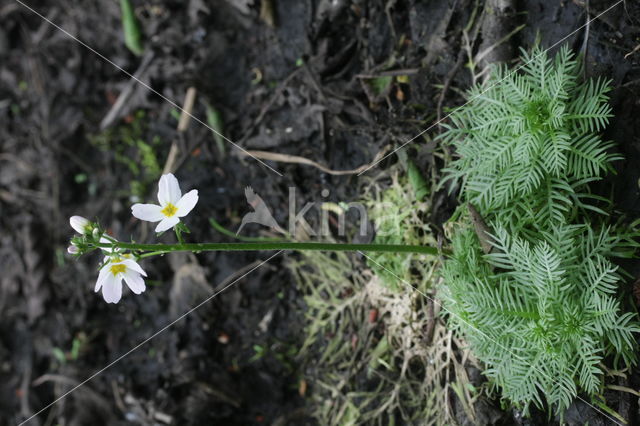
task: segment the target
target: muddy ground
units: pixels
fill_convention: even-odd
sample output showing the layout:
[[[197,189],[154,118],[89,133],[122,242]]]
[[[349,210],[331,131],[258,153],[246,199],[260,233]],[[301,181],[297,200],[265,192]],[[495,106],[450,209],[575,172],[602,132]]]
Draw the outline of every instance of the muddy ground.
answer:
[[[126,293],[118,305],[108,305],[93,290],[98,260],[96,254],[76,261],[66,254],[72,214],[96,218],[118,238],[154,241],[152,229],[131,218],[129,207],[135,197],[151,201],[155,196],[154,167],[147,165],[139,140],[145,141],[162,170],[173,142],[180,149],[174,166],[183,189],[199,188],[200,202],[187,221],[194,240],[225,241],[208,223],[211,216],[234,231],[247,208],[243,190],[249,185],[265,199],[281,224],[287,221],[289,187],[296,188],[297,206],[322,199],[321,190],[330,190],[329,201],[358,201],[363,178],[381,173],[398,159],[392,155],[363,175],[334,176],[310,166],[267,161],[282,177],[225,142],[223,154],[208,129],[193,119],[185,132],[177,132],[177,109],[118,70],[116,64],[180,106],[189,87],[198,89],[193,115],[206,122],[207,103],[224,119],[224,135],[246,149],[303,156],[335,170],[351,170],[372,162],[377,155],[414,137],[464,100],[463,92],[472,82],[467,58],[487,44],[479,30],[484,17],[482,0],[275,0],[262,2],[249,0],[133,1],[145,44],[144,58],[134,55],[124,46],[118,1],[27,1],[28,5],[69,33],[54,28],[19,2],[0,0],[0,424],[19,424],[112,362],[116,363],[30,421],[30,425],[167,424],[311,424],[299,384],[303,375],[290,355],[301,341],[304,305],[283,263],[287,254],[279,255],[124,358],[124,354],[207,297],[237,271],[269,257],[269,253],[198,254],[160,258],[143,263],[151,282],[143,296]],[[497,34],[525,25],[505,42],[504,58],[513,58],[519,47],[531,47],[537,36],[547,48],[577,29],[565,42],[577,51],[586,52],[586,73],[612,78],[614,118],[607,133],[627,158],[601,191],[614,194],[619,210],[633,219],[640,215],[640,50],[640,3],[626,0],[584,28],[583,24],[615,3],[611,1],[522,0],[514,2]],[[437,125],[406,147],[425,174],[441,166],[428,142],[440,131]],[[576,404],[566,418],[575,424],[608,424],[589,408]],[[639,421],[637,401],[621,393],[612,405],[631,422]],[[455,207],[455,197],[441,193],[432,220],[437,228]],[[494,418],[503,424],[530,423],[509,410]],[[120,94],[128,90],[130,96],[107,123],[103,123]],[[390,75],[406,76],[380,89],[375,83]],[[639,389],[640,375],[617,384]],[[259,236],[263,229],[253,224],[243,232]],[[317,224],[317,211],[306,216],[311,224]],[[269,349],[256,358],[256,346]],[[72,34],[94,51],[71,39]],[[544,414],[532,422],[546,423]]]

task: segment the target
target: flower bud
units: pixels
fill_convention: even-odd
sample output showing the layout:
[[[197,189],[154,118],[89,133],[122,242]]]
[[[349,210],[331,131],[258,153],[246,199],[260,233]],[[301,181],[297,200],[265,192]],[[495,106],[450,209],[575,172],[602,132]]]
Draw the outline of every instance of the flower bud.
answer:
[[[67,252],[72,255],[74,255],[78,254],[80,250],[79,249],[78,247],[72,244],[67,248]]]
[[[83,217],[79,216],[72,216],[69,221],[72,228],[77,232],[82,235],[86,234],[90,232],[92,226],[91,222],[87,219]]]

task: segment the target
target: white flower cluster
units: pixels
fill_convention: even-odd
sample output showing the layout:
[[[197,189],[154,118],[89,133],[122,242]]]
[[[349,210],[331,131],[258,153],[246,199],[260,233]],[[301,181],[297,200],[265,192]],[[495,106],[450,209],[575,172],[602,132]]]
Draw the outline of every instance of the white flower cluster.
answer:
[[[198,201],[198,190],[193,190],[182,196],[178,181],[172,173],[162,175],[159,182],[158,199],[160,205],[148,204],[133,204],[132,209],[133,216],[141,220],[152,222],[159,222],[155,229],[156,232],[163,232],[177,225],[195,206]],[[106,303],[118,303],[122,295],[122,281],[124,280],[133,293],[138,294],[144,292],[146,287],[144,280],[146,273],[130,253],[125,253],[120,250],[103,247],[101,249],[106,255],[95,286],[95,293],[101,290]],[[113,237],[105,234],[101,235],[99,227],[82,216],[71,216],[70,221],[71,227],[80,235],[80,239],[74,238],[67,250],[72,255],[82,254],[82,238],[92,239],[106,244],[117,242]]]

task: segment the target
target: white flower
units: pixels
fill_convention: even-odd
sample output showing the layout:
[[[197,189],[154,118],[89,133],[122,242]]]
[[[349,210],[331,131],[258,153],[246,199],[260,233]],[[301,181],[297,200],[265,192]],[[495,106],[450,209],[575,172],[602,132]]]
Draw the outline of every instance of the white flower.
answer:
[[[92,230],[92,223],[87,219],[83,217],[75,215],[77,216],[72,216],[69,220],[71,227],[77,232],[82,235],[86,234],[90,234]]]
[[[177,180],[173,174],[169,173],[162,176],[159,182],[158,198],[160,205],[148,204],[135,204],[131,207],[133,216],[139,219],[152,222],[160,222],[155,229],[156,232],[162,232],[171,228],[180,222],[180,218],[186,216],[195,206],[198,201],[198,190],[193,190],[182,196],[180,188]]]
[[[105,264],[100,271],[95,288],[96,293],[102,288],[102,292],[104,299],[107,303],[118,303],[122,295],[122,280],[124,279],[127,285],[134,294],[141,294],[146,288],[143,277],[147,276],[144,270],[127,254],[105,259]]]

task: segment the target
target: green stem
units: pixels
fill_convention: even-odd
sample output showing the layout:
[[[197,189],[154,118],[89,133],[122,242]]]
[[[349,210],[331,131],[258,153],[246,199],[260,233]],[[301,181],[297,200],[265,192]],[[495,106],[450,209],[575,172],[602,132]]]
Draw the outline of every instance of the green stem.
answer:
[[[181,231],[179,227],[174,227],[175,232],[177,239],[179,243],[179,245],[183,245],[184,243],[184,242],[181,235]]]
[[[154,252],[150,255],[184,251],[196,252],[211,251],[262,251],[285,250],[312,251],[353,251],[376,252],[411,253],[435,255],[440,254],[438,248],[427,246],[384,244],[362,244],[340,243],[300,242],[264,242],[242,243],[198,243],[176,244],[143,244],[135,243],[115,242],[111,244],[103,243],[94,243],[97,248],[118,248],[128,250]],[[443,250],[442,254],[449,254]]]
[[[166,251],[152,251],[154,252],[149,252],[142,254],[138,256],[140,259],[150,257],[167,253]]]

